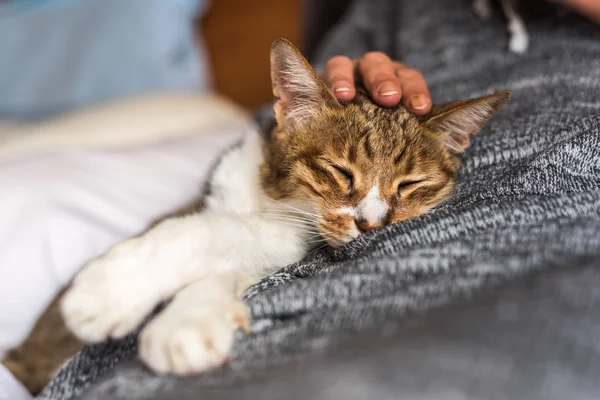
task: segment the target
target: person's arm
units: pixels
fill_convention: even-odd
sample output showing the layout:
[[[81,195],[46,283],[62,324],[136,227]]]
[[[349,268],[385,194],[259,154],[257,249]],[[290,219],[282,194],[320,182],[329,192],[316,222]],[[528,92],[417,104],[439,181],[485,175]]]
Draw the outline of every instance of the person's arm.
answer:
[[[596,0],[549,0],[561,4],[578,12],[584,15],[596,23],[600,24],[600,1]]]

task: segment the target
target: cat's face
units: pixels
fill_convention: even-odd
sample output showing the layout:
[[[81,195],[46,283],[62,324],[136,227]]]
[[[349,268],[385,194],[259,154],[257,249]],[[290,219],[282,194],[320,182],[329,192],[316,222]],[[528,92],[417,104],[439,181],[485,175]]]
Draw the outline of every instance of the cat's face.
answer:
[[[484,98],[438,106],[426,117],[414,117],[402,107],[382,108],[373,103],[362,88],[358,87],[356,99],[347,105],[339,103],[294,47],[286,41],[277,41],[272,48],[272,73],[274,92],[277,99],[275,110],[278,125],[268,144],[267,159],[263,171],[265,189],[274,197],[311,201],[317,217],[316,226],[331,245],[343,245],[364,232],[421,215],[449,196],[461,165],[459,154],[469,145],[469,137],[478,131],[488,118],[505,104],[509,96],[508,92],[501,92]]]

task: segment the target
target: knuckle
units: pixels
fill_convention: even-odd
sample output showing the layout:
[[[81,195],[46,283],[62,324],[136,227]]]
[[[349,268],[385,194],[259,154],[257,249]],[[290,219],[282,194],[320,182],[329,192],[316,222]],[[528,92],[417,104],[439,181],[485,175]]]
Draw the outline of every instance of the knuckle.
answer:
[[[402,68],[397,71],[397,74],[400,78],[410,80],[424,80],[424,78],[422,74],[418,71],[410,68]]]
[[[373,85],[378,85],[384,82],[389,82],[396,83],[398,82],[397,77],[390,73],[380,72],[376,74],[368,81]]]
[[[349,64],[351,62],[349,58],[344,56],[335,56],[331,58],[326,62],[326,68],[331,69],[329,68],[334,68],[344,64],[347,63]]]
[[[369,52],[364,55],[363,58],[364,61],[381,63],[382,62],[391,62],[391,61],[387,55],[382,52],[378,51],[372,51],[374,52]]]
[[[332,84],[339,81],[348,80],[348,77],[344,75],[337,73],[328,77],[328,82]]]

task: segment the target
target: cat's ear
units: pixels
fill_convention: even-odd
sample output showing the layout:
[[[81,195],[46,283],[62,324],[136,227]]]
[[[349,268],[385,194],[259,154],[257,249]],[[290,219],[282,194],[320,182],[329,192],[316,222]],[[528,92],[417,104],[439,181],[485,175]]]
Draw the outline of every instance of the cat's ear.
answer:
[[[471,136],[477,133],[490,118],[496,113],[503,108],[508,101],[510,96],[510,91],[501,91],[490,95],[474,99],[458,101],[438,106],[434,106],[430,114],[425,117],[425,125],[431,130],[439,133],[443,135],[448,149],[455,154],[461,154],[469,145]]]
[[[278,124],[289,130],[294,130],[304,125],[327,107],[335,107],[340,105],[324,83],[317,75],[307,61],[295,47],[288,41],[284,39],[276,39],[271,48],[271,76],[273,92],[275,99],[274,110]]]

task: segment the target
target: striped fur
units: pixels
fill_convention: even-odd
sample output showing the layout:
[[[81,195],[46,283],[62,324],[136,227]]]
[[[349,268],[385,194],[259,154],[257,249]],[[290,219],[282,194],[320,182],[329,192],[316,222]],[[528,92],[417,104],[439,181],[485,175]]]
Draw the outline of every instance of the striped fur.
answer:
[[[351,103],[339,103],[297,50],[288,42],[280,40],[273,45],[272,70],[275,95],[278,99],[275,110],[278,126],[265,141],[266,162],[262,169],[263,184],[268,194],[276,198],[294,197],[313,200],[321,217],[317,225],[330,242],[340,244],[350,241],[357,233],[355,225],[362,231],[412,218],[422,214],[449,196],[454,185],[461,165],[460,153],[468,146],[470,137],[479,131],[483,124],[508,101],[509,92],[501,92],[477,99],[456,102],[435,107],[430,115],[423,117],[412,116],[402,105],[392,108],[380,107],[372,101],[362,85],[357,88],[357,96]],[[386,211],[375,221],[361,221],[359,207],[366,195],[376,187],[379,198],[373,204],[383,210],[380,201],[387,205]]]

